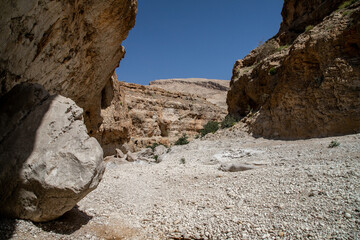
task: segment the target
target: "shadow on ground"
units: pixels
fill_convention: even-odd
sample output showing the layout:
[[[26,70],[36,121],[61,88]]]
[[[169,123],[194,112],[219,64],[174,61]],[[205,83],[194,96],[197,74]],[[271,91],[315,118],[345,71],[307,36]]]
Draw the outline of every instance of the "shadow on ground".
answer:
[[[0,239],[5,239],[3,240],[11,239],[15,231],[16,227],[16,220],[14,219],[0,217]]]
[[[49,222],[43,223],[34,223],[35,225],[43,230],[48,232],[52,232],[60,234],[69,235],[80,229],[80,228],[88,223],[92,218],[93,217],[86,214],[86,213],[78,209],[78,206],[75,206],[73,209],[65,213],[64,215],[57,219]]]

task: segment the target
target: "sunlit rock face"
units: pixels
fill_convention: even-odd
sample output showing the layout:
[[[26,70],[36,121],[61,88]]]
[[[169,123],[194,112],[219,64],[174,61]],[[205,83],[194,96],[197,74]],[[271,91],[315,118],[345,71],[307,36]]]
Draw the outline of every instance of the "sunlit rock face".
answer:
[[[100,181],[104,171],[103,152],[97,140],[88,136],[82,117],[83,111],[71,99],[58,95],[51,95],[39,84],[23,83],[16,86],[9,92],[0,98],[0,214],[7,216],[32,220],[38,222],[55,219],[71,209],[87,194],[96,188]]]
[[[242,60],[238,60],[234,65],[230,91],[227,97],[228,110],[230,114],[243,117],[247,116],[243,121],[247,121],[250,131],[256,135],[268,137],[293,138],[301,138],[326,136],[355,133],[360,131],[360,59],[360,6],[359,2],[338,10],[339,1],[290,1],[285,1],[284,8],[282,12],[284,17],[279,34],[254,50]],[[317,2],[310,7],[310,2]],[[304,6],[298,9],[294,6]]]
[[[109,83],[107,92],[104,92],[104,97],[113,92],[114,96],[105,99],[112,99],[112,101],[103,104],[108,107],[102,109],[101,114],[104,120],[100,128],[100,142],[104,150],[105,155],[112,155],[116,154],[115,149],[120,147],[122,143],[128,142],[134,151],[155,143],[161,143],[167,145],[173,144],[182,134],[186,134],[191,138],[195,137],[200,129],[209,121],[222,121],[227,113],[225,109],[208,101],[204,98],[197,95],[174,91],[169,91],[156,87],[122,82],[118,82],[114,74],[111,84]]]
[[[85,120],[89,131],[96,132],[101,121],[100,114],[101,91],[126,52],[120,44],[127,36],[130,29],[134,26],[137,9],[137,0],[114,0],[106,1],[98,0],[86,1],[82,0],[76,1],[7,0],[2,2],[0,12],[0,78],[1,84],[0,95],[4,94],[17,84],[21,82],[30,82],[42,84],[51,94],[60,94],[73,100],[85,110]]]

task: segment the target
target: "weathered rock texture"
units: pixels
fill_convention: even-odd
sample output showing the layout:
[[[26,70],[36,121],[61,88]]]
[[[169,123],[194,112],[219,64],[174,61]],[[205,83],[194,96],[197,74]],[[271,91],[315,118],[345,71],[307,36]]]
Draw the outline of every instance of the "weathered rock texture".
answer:
[[[131,136],[132,130],[133,125],[128,112],[127,101],[125,101],[125,90],[118,81],[115,72],[111,79],[107,84],[102,93],[103,98],[102,105],[101,116],[103,119],[103,121],[96,136],[98,140],[103,148],[105,156],[115,154],[115,149],[122,145],[121,144],[129,142]]]
[[[205,100],[205,99],[195,95],[178,92],[171,92],[155,87],[122,82],[118,82],[114,76],[111,87],[115,90],[113,99],[108,107],[102,110],[103,123],[101,127],[101,133],[100,142],[104,149],[105,155],[115,154],[115,148],[119,148],[119,145],[128,141],[133,150],[150,145],[155,142],[167,145],[174,143],[184,132],[190,137],[194,137],[203,126],[209,121],[220,121],[226,116],[226,110]]]
[[[100,113],[101,92],[125,53],[124,49],[120,44],[127,37],[128,31],[135,25],[136,7],[136,0],[112,0],[106,1],[98,0],[86,1],[82,0],[74,1],[6,0],[1,3],[0,16],[0,79],[1,83],[0,96],[20,82],[30,82],[42,84],[51,94],[57,93],[72,99],[85,111],[85,119],[89,132],[96,132],[101,122]]]
[[[335,11],[318,24],[319,17],[313,22],[309,16],[321,16],[338,8],[338,1],[326,1],[322,4],[318,3],[309,8],[296,8],[289,7],[313,3],[313,1],[285,1],[283,13],[284,19],[281,28],[285,35],[292,29],[301,29],[304,25],[313,24],[314,28],[299,34],[291,45],[280,46],[281,41],[278,36],[268,41],[262,46],[256,49],[243,59],[236,62],[233,71],[233,76],[231,82],[231,89],[228,93],[227,100],[229,113],[233,115],[244,116],[251,112],[246,119],[253,134],[269,137],[294,138],[303,138],[355,133],[360,131],[360,2],[358,1],[347,8]],[[324,14],[316,14],[324,8]]]
[[[229,90],[230,80],[201,79],[203,78],[189,78],[187,79],[170,79],[156,80],[149,83],[149,85],[167,90],[167,91],[176,92],[188,93],[190,94],[197,95],[204,98],[208,101],[221,107],[227,110],[226,99],[227,91]]]
[[[57,95],[50,96],[44,88],[37,84],[23,83],[16,86],[0,99],[0,214],[37,221],[46,221],[55,219],[71,209],[88,193],[96,188],[102,176],[104,169],[103,162],[103,152],[99,144],[95,139],[88,136],[82,117],[83,111],[70,99]]]

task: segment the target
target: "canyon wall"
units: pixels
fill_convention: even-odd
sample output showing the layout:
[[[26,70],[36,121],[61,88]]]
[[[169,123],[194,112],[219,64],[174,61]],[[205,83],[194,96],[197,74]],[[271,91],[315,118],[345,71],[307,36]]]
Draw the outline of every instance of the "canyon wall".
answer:
[[[243,59],[236,62],[234,66],[231,87],[227,97],[228,110],[231,115],[246,117],[242,120],[247,122],[251,132],[259,136],[285,138],[298,138],[319,137],[360,132],[360,1],[354,1],[351,5],[339,7],[339,1],[298,1],[290,0],[284,2],[283,21],[279,34],[256,49]],[[308,7],[294,8],[299,5]]]
[[[105,108],[113,96],[109,91],[109,79],[125,53],[124,48],[120,45],[134,25],[137,9],[137,0],[112,0],[108,1],[94,0],[59,1],[55,0],[6,0],[1,2],[0,15],[0,187],[0,215],[11,217],[28,219],[39,222],[55,219],[71,209],[87,194],[97,187],[105,170],[103,162],[103,150],[95,138],[89,137],[88,132],[98,138],[98,131],[102,121],[101,108]]]
[[[2,1],[0,13],[0,80],[1,84],[0,96],[4,94],[17,84],[21,82],[39,83],[52,94],[60,94],[73,100],[84,109],[87,127],[90,133],[97,131],[101,121],[100,114],[101,92],[125,53],[121,43],[127,36],[130,29],[134,26],[137,9],[136,0],[116,0],[104,1],[98,0],[54,1],[30,0],[24,1],[18,0],[16,1]]]
[[[199,78],[188,78],[186,79],[166,79],[156,80],[149,83],[150,86],[154,86],[168,91],[175,92],[182,92],[197,95],[204,98],[208,101],[212,103],[217,105],[222,108],[227,108],[226,99],[226,95],[230,85],[230,81],[228,80],[207,79]]]
[[[104,155],[110,155],[115,154],[115,148],[126,142],[135,150],[148,146],[154,143],[161,143],[167,145],[172,144],[185,133],[191,138],[195,137],[200,129],[209,121],[219,121],[223,120],[226,114],[226,110],[208,101],[204,98],[197,95],[181,92],[172,91],[172,92],[156,87],[122,82],[118,82],[114,74],[112,81],[111,88],[114,89],[114,96],[108,107],[102,110],[103,123],[100,128],[99,140],[104,150]]]

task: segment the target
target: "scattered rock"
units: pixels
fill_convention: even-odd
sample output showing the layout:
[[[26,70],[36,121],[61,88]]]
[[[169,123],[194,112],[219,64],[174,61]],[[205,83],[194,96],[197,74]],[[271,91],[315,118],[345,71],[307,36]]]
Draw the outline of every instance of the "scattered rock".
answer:
[[[125,156],[125,155],[120,149],[116,149],[116,153],[117,153],[116,157],[119,158],[124,158]]]
[[[122,144],[120,147],[120,151],[121,149],[122,153],[127,154],[129,154],[127,153],[131,151],[131,150],[130,146],[126,143]]]
[[[154,149],[154,155],[159,156],[160,156],[166,153],[168,148],[164,147],[166,146],[160,145],[158,146]]]
[[[127,161],[132,162],[136,161],[137,159],[136,155],[133,153],[129,151],[129,153],[128,151],[126,157]]]
[[[224,163],[219,167],[219,171],[220,170],[227,172],[235,172],[251,170],[257,168],[253,165],[251,165],[240,163]]]

